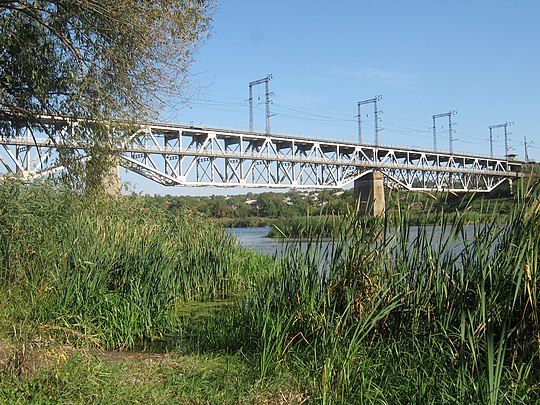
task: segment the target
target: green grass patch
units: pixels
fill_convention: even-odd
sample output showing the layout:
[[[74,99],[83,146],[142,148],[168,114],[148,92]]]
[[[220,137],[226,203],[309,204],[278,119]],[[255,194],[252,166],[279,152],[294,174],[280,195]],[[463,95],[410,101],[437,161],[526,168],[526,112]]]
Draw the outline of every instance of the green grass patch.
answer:
[[[194,301],[203,302],[228,299],[249,289],[256,279],[269,268],[269,260],[259,255],[240,249],[224,231],[186,212],[173,214],[159,208],[146,206],[144,200],[136,198],[94,199],[71,194],[48,185],[28,187],[16,182],[8,182],[0,187],[1,210],[0,215],[0,260],[3,264],[0,275],[4,289],[26,304],[17,308],[18,313],[7,314],[8,319],[40,325],[50,333],[61,333],[66,341],[112,348],[131,348],[147,340],[152,341],[181,333],[183,319],[174,312],[184,303]]]
[[[19,370],[0,370],[0,396],[3,402],[10,403],[148,403],[163,404],[176,403],[263,404],[274,398],[277,403],[283,399],[301,398],[303,394],[293,380],[284,376],[261,383],[249,362],[238,356],[171,353],[98,352],[76,351],[60,347],[28,351]],[[34,367],[39,362],[39,368]]]

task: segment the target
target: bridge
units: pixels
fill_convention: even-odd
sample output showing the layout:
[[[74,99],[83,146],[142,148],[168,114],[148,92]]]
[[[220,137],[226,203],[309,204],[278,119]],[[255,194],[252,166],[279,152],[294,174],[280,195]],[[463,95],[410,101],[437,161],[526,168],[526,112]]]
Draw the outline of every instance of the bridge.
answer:
[[[419,191],[490,192],[506,181],[519,177],[522,162],[501,158],[450,153],[411,148],[400,148],[241,131],[154,123],[138,123],[129,127],[129,132],[120,146],[119,165],[153,181],[168,186],[194,186],[313,189],[338,188],[354,183],[357,194],[369,195],[370,204],[381,200],[384,208],[383,184],[388,187]],[[7,123],[16,128],[15,135],[0,139],[0,172],[16,174],[25,179],[32,179],[53,174],[63,169],[58,151],[68,150],[82,159],[88,159],[89,144],[75,139],[82,139],[76,132],[88,130],[88,125],[82,125],[80,120],[58,117],[40,117],[36,126],[14,120]]]

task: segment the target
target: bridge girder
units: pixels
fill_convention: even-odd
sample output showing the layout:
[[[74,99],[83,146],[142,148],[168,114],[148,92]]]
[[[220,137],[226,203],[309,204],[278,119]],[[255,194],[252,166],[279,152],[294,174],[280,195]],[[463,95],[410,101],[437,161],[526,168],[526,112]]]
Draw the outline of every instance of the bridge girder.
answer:
[[[166,186],[193,186],[318,189],[343,187],[372,171],[382,172],[388,185],[413,190],[431,190],[489,192],[506,180],[518,177],[522,162],[498,158],[369,145],[247,132],[164,124],[138,124],[120,147],[119,165]],[[5,173],[18,174],[27,179],[49,175],[63,169],[59,151],[68,150],[80,159],[88,159],[86,144],[72,142],[70,135],[77,130],[77,121],[58,118],[47,118],[40,127],[54,126],[53,130],[41,130],[35,127],[18,130],[18,135],[0,140],[0,169]]]

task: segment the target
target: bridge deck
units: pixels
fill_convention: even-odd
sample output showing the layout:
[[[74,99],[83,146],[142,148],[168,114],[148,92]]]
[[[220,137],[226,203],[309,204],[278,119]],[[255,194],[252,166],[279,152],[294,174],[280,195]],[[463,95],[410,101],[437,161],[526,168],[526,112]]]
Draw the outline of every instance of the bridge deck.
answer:
[[[133,126],[120,149],[120,165],[152,180],[165,185],[285,188],[337,188],[342,187],[375,170],[383,173],[386,185],[413,190],[433,190],[489,192],[508,179],[518,177],[522,162],[498,158],[424,150],[360,144],[309,138],[177,125],[144,123]],[[46,117],[41,119],[39,126],[19,128],[18,135],[0,140],[3,149],[0,155],[0,165],[6,172],[19,173],[28,179],[43,176],[63,169],[58,151],[68,149],[77,153],[81,159],[87,158],[88,145],[83,141],[78,142],[73,139],[90,139],[80,135],[77,131],[88,131],[88,126],[79,126],[76,120]]]

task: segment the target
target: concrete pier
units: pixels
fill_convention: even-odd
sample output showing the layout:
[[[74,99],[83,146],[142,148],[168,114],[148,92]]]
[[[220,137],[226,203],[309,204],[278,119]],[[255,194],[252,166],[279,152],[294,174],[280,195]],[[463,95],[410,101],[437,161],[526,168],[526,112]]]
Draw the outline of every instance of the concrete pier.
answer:
[[[121,191],[120,173],[118,165],[112,165],[104,176],[103,181],[103,189],[106,194],[115,195],[119,195]]]
[[[374,171],[367,174],[356,180],[354,184],[354,193],[355,199],[359,201],[360,207],[360,212],[365,215],[378,216],[383,214],[385,209],[385,201],[383,179],[383,174],[379,171]]]

